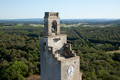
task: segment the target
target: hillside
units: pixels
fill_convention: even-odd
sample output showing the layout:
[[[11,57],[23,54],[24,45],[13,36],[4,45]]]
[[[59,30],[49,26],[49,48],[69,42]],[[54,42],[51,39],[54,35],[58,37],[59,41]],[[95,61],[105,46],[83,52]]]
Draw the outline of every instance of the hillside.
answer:
[[[102,28],[90,27],[75,27],[73,28],[61,28],[62,31],[66,31],[68,36],[68,43],[71,43],[74,50],[80,58],[81,71],[83,72],[83,80],[119,80],[120,78],[120,57],[119,59],[120,54],[118,53],[111,54],[105,53],[109,51],[119,50],[120,44],[120,27],[106,27]],[[43,28],[41,27],[11,27],[9,28],[0,28],[0,74],[0,80],[15,79],[25,79],[25,77],[28,77],[35,74],[40,74],[40,58],[39,47],[39,43],[41,32],[43,32]],[[10,72],[12,71],[13,73]]]

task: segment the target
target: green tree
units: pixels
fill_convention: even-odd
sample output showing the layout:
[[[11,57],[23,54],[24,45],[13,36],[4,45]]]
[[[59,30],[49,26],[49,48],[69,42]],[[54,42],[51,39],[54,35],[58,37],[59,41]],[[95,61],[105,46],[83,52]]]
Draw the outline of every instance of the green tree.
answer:
[[[3,79],[8,80],[24,80],[24,76],[27,76],[28,71],[28,67],[24,62],[18,61],[17,61],[10,63],[9,66],[5,67],[7,68],[3,70],[5,71],[1,71],[4,73],[1,73],[1,77],[2,75],[1,79],[5,80]]]

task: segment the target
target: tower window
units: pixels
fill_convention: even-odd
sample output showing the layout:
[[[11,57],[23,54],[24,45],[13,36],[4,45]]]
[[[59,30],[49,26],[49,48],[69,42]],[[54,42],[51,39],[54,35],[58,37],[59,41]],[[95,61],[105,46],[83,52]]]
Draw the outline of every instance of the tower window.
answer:
[[[58,42],[60,39],[61,38],[57,38],[53,39],[54,42]]]
[[[55,33],[56,35],[57,31],[57,22],[54,20],[52,23],[52,33]]]

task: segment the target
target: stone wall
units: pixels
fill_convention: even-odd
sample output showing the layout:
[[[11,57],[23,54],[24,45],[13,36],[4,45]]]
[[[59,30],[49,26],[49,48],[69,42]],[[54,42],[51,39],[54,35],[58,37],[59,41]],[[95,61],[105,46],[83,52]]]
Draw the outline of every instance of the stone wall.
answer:
[[[70,58],[69,58],[62,61],[61,64],[61,72],[62,76],[61,74],[61,80],[80,80],[80,76],[79,73],[80,75],[79,70],[79,63],[80,65],[79,61],[80,63],[79,58],[78,56]],[[68,74],[68,70],[69,66],[73,66],[74,68],[74,75],[70,76]]]

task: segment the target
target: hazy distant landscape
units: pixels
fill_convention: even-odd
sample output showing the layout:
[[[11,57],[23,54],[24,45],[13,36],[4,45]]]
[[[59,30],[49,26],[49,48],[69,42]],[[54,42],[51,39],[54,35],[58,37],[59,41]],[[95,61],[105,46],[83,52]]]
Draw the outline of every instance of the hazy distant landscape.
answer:
[[[60,23],[61,21],[61,27],[74,27],[78,26],[91,27],[104,27],[115,26],[119,26],[120,24],[120,19],[61,19]],[[43,27],[44,23],[44,21],[41,17],[41,19],[37,18],[38,19],[34,18],[36,19],[0,19],[0,27],[7,27],[20,26],[18,27],[25,25],[23,24],[27,25],[26,24],[30,26],[37,27]]]
[[[116,22],[120,20],[120,19],[101,19],[97,18],[99,19],[60,19],[60,21],[63,21],[67,23],[67,22],[71,22],[71,21],[75,23],[82,22],[90,22],[88,23],[92,22],[94,23],[95,22],[105,22],[103,23],[108,22],[115,22],[116,20]],[[12,22],[16,23],[14,22],[18,23],[23,22],[23,23],[28,22],[32,22],[30,23],[34,22],[37,23],[35,22],[42,23],[44,22],[44,19],[42,18],[29,18],[27,19],[0,19],[0,23],[3,22]]]
[[[67,19],[62,19],[61,22],[61,31],[66,32],[68,36],[68,43],[71,43],[72,45],[73,50],[77,53],[78,56],[80,56],[80,68],[83,73],[83,80],[120,80],[120,29],[120,20],[118,19]],[[22,80],[31,78],[36,76],[37,78],[40,73],[40,57],[39,44],[40,36],[43,31],[44,26],[43,19],[20,19],[16,20],[0,20],[0,80]]]

